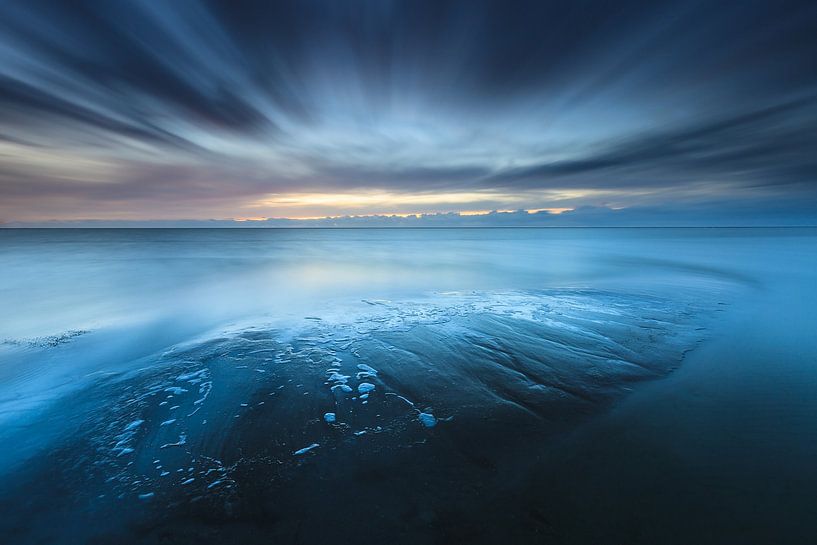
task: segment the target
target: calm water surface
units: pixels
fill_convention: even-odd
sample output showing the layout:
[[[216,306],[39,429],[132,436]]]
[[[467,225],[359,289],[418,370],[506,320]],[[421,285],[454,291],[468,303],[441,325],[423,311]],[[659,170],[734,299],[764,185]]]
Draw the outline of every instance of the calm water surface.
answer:
[[[301,543],[366,541],[378,543],[813,543],[817,526],[817,229],[111,230],[94,230],[0,230],[0,441],[0,533],[12,543]]]

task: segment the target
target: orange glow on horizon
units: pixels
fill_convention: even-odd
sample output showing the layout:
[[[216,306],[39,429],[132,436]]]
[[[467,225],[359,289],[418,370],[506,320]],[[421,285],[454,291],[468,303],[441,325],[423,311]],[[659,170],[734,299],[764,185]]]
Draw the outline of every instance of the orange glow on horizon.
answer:
[[[321,193],[315,192],[270,194],[242,206],[248,211],[253,210],[257,214],[246,214],[248,218],[260,217],[263,209],[266,217],[297,219],[327,219],[335,217],[386,216],[408,217],[425,214],[456,213],[462,216],[475,216],[493,213],[516,213],[520,212],[559,214],[573,210],[573,206],[547,206],[547,204],[572,203],[571,201],[601,194],[599,190],[540,190],[521,193],[510,193],[494,190],[406,193],[381,190],[363,190],[358,192],[336,193]],[[529,207],[534,203],[546,206]]]
[[[530,209],[526,211],[529,213],[535,213],[544,211],[552,214],[557,215],[561,214],[565,212],[572,211],[575,209],[573,208],[539,208],[537,209]]]
[[[519,212],[520,210],[508,209],[500,210],[471,210],[444,212],[375,212],[367,214],[351,214],[319,215],[300,216],[242,217],[231,218],[235,222],[259,222],[277,219],[282,220],[329,220],[345,218],[388,217],[411,218],[419,218],[425,215],[439,215],[451,213],[464,217],[488,215],[494,213],[512,213]],[[573,208],[539,208],[537,209],[531,209],[521,210],[529,214],[541,212],[545,212],[556,215],[573,210]]]

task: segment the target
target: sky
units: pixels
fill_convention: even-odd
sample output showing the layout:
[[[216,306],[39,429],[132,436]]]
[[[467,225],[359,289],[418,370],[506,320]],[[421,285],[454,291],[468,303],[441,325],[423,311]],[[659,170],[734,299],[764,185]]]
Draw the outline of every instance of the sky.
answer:
[[[817,225],[817,3],[810,1],[706,1],[660,2],[376,0],[220,1],[66,1],[4,0],[0,3],[0,222],[7,225],[120,223],[286,225],[285,217],[316,225],[665,224]]]

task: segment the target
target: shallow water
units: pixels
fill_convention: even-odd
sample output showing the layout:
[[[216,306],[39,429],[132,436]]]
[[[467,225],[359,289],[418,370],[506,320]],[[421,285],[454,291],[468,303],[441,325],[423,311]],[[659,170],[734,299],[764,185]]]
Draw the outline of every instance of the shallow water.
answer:
[[[0,230],[0,441],[14,447],[1,450],[0,531],[15,543],[312,543],[317,541],[632,543],[808,543],[815,530],[817,429],[813,426],[817,395],[817,229],[773,229],[231,230]]]

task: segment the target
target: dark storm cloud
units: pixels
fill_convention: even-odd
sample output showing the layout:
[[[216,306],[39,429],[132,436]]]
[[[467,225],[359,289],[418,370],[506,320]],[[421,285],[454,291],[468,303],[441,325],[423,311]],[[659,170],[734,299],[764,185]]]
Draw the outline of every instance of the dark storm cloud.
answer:
[[[210,124],[216,128],[243,130],[263,125],[267,120],[241,97],[242,89],[236,89],[226,73],[219,73],[208,65],[207,50],[187,51],[181,42],[189,37],[174,34],[173,29],[164,28],[159,20],[161,13],[151,14],[145,3],[79,1],[70,3],[60,2],[21,3],[7,8],[3,31],[14,45],[37,62],[41,62],[76,84],[102,88],[119,102],[132,96],[143,96],[156,100],[178,114]],[[133,117],[132,104],[122,103],[112,105],[116,109],[122,108],[123,117]],[[166,22],[173,23],[170,10]],[[190,39],[201,39],[205,37],[192,35]]]
[[[63,121],[74,122],[94,127],[101,130],[128,137],[140,139],[153,143],[176,145],[180,147],[193,147],[191,144],[172,134],[154,127],[150,127],[144,123],[134,124],[119,120],[44,91],[20,81],[0,76],[0,104],[8,108],[7,120],[19,120],[24,122],[31,116],[53,117]],[[18,143],[23,141],[15,139]]]
[[[674,2],[373,0],[223,1],[7,1],[0,3],[0,198],[15,205],[0,209],[0,215],[51,213],[69,196],[63,215],[88,215],[103,206],[110,215],[140,207],[146,215],[175,201],[232,203],[282,192],[373,190],[394,192],[455,191],[610,190],[626,205],[628,191],[655,190],[671,201],[673,188],[704,184],[722,210],[743,199],[815,199],[817,170],[817,3],[805,1]]]
[[[633,185],[656,185],[664,181],[691,182],[705,178],[727,180],[735,175],[756,185],[801,184],[817,184],[817,123],[803,121],[817,119],[817,96],[804,98],[722,119],[702,121],[691,127],[647,134],[594,153],[589,153],[578,159],[552,162],[499,172],[485,180],[490,183],[506,183],[512,186],[540,184],[544,181],[573,180],[568,185],[599,188]]]

